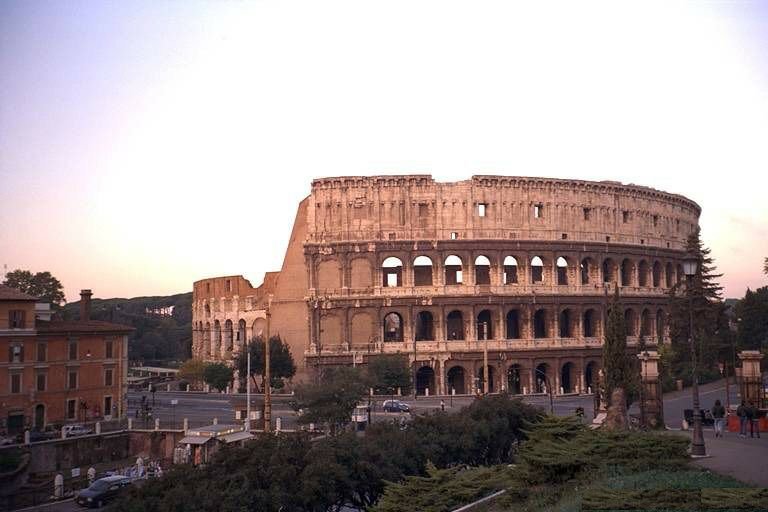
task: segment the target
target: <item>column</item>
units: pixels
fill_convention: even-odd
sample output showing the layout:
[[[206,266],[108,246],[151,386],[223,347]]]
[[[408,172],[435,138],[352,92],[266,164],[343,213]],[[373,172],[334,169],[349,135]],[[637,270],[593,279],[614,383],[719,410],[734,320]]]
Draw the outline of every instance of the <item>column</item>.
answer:
[[[742,363],[741,374],[737,374],[741,398],[749,404],[751,402],[756,406],[761,406],[762,393],[762,384],[760,368],[760,362],[763,356],[759,351],[753,350],[745,350],[738,353],[738,356]]]
[[[658,353],[654,351],[646,351],[637,355],[641,363],[641,399],[640,403],[641,421],[641,425],[650,428],[664,428],[663,409],[661,383],[658,368],[660,357]]]

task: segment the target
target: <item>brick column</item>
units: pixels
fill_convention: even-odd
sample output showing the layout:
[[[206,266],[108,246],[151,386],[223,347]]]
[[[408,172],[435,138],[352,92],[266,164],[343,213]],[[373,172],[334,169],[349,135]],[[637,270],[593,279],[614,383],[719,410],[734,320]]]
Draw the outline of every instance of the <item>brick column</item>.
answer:
[[[661,385],[658,368],[660,357],[658,353],[654,351],[646,351],[636,356],[640,359],[641,365],[641,399],[640,403],[641,419],[641,425],[647,428],[651,428],[655,429],[664,427],[662,394]]]

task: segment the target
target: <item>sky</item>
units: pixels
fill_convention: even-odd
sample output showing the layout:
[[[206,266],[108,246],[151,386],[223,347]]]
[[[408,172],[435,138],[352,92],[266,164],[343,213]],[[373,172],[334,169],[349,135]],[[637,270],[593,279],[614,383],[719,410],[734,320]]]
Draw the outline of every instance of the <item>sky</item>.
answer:
[[[464,180],[474,173],[622,181],[682,194],[701,205],[702,238],[715,259],[728,298],[768,284],[761,271],[768,244],[768,1],[692,2],[640,2],[386,1],[66,1],[0,1],[0,267],[50,271],[64,283],[67,300],[77,300],[80,288],[92,288],[96,297],[163,295],[191,290],[193,280],[220,275],[242,274],[258,286],[265,272],[280,269],[299,201],[310,193],[311,179],[325,176],[428,173],[440,181]]]

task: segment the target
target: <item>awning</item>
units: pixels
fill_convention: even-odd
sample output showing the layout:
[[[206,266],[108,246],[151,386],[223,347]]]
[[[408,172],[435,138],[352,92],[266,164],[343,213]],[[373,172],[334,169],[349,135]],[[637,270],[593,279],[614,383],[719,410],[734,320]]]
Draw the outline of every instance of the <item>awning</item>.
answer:
[[[188,436],[183,438],[179,442],[179,444],[186,444],[201,445],[206,443],[212,439],[212,437],[200,436]]]
[[[240,441],[253,439],[255,436],[245,431],[241,431],[237,432],[219,437],[219,439],[225,443],[230,443]]]

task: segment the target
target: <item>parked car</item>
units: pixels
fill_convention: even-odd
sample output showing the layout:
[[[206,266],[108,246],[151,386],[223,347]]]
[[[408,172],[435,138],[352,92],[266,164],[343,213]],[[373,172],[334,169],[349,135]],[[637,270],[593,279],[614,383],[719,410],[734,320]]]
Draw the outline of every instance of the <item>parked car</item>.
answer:
[[[45,441],[58,438],[59,436],[56,431],[51,429],[47,429],[42,431],[38,430],[34,430],[30,431],[30,442],[33,443],[38,442]]]
[[[66,437],[72,437],[85,435],[92,434],[93,430],[83,425],[77,424],[72,424],[68,425],[64,425],[61,430],[66,433]]]
[[[102,478],[95,481],[87,488],[78,493],[75,500],[78,505],[90,508],[99,508],[117,497],[131,485],[131,479],[125,476],[111,476]]]
[[[18,442],[17,438],[13,437],[0,437],[0,446],[3,446],[17,444]]]
[[[410,408],[408,404],[404,402],[397,400],[385,400],[383,404],[383,408],[384,412],[410,412]]]

